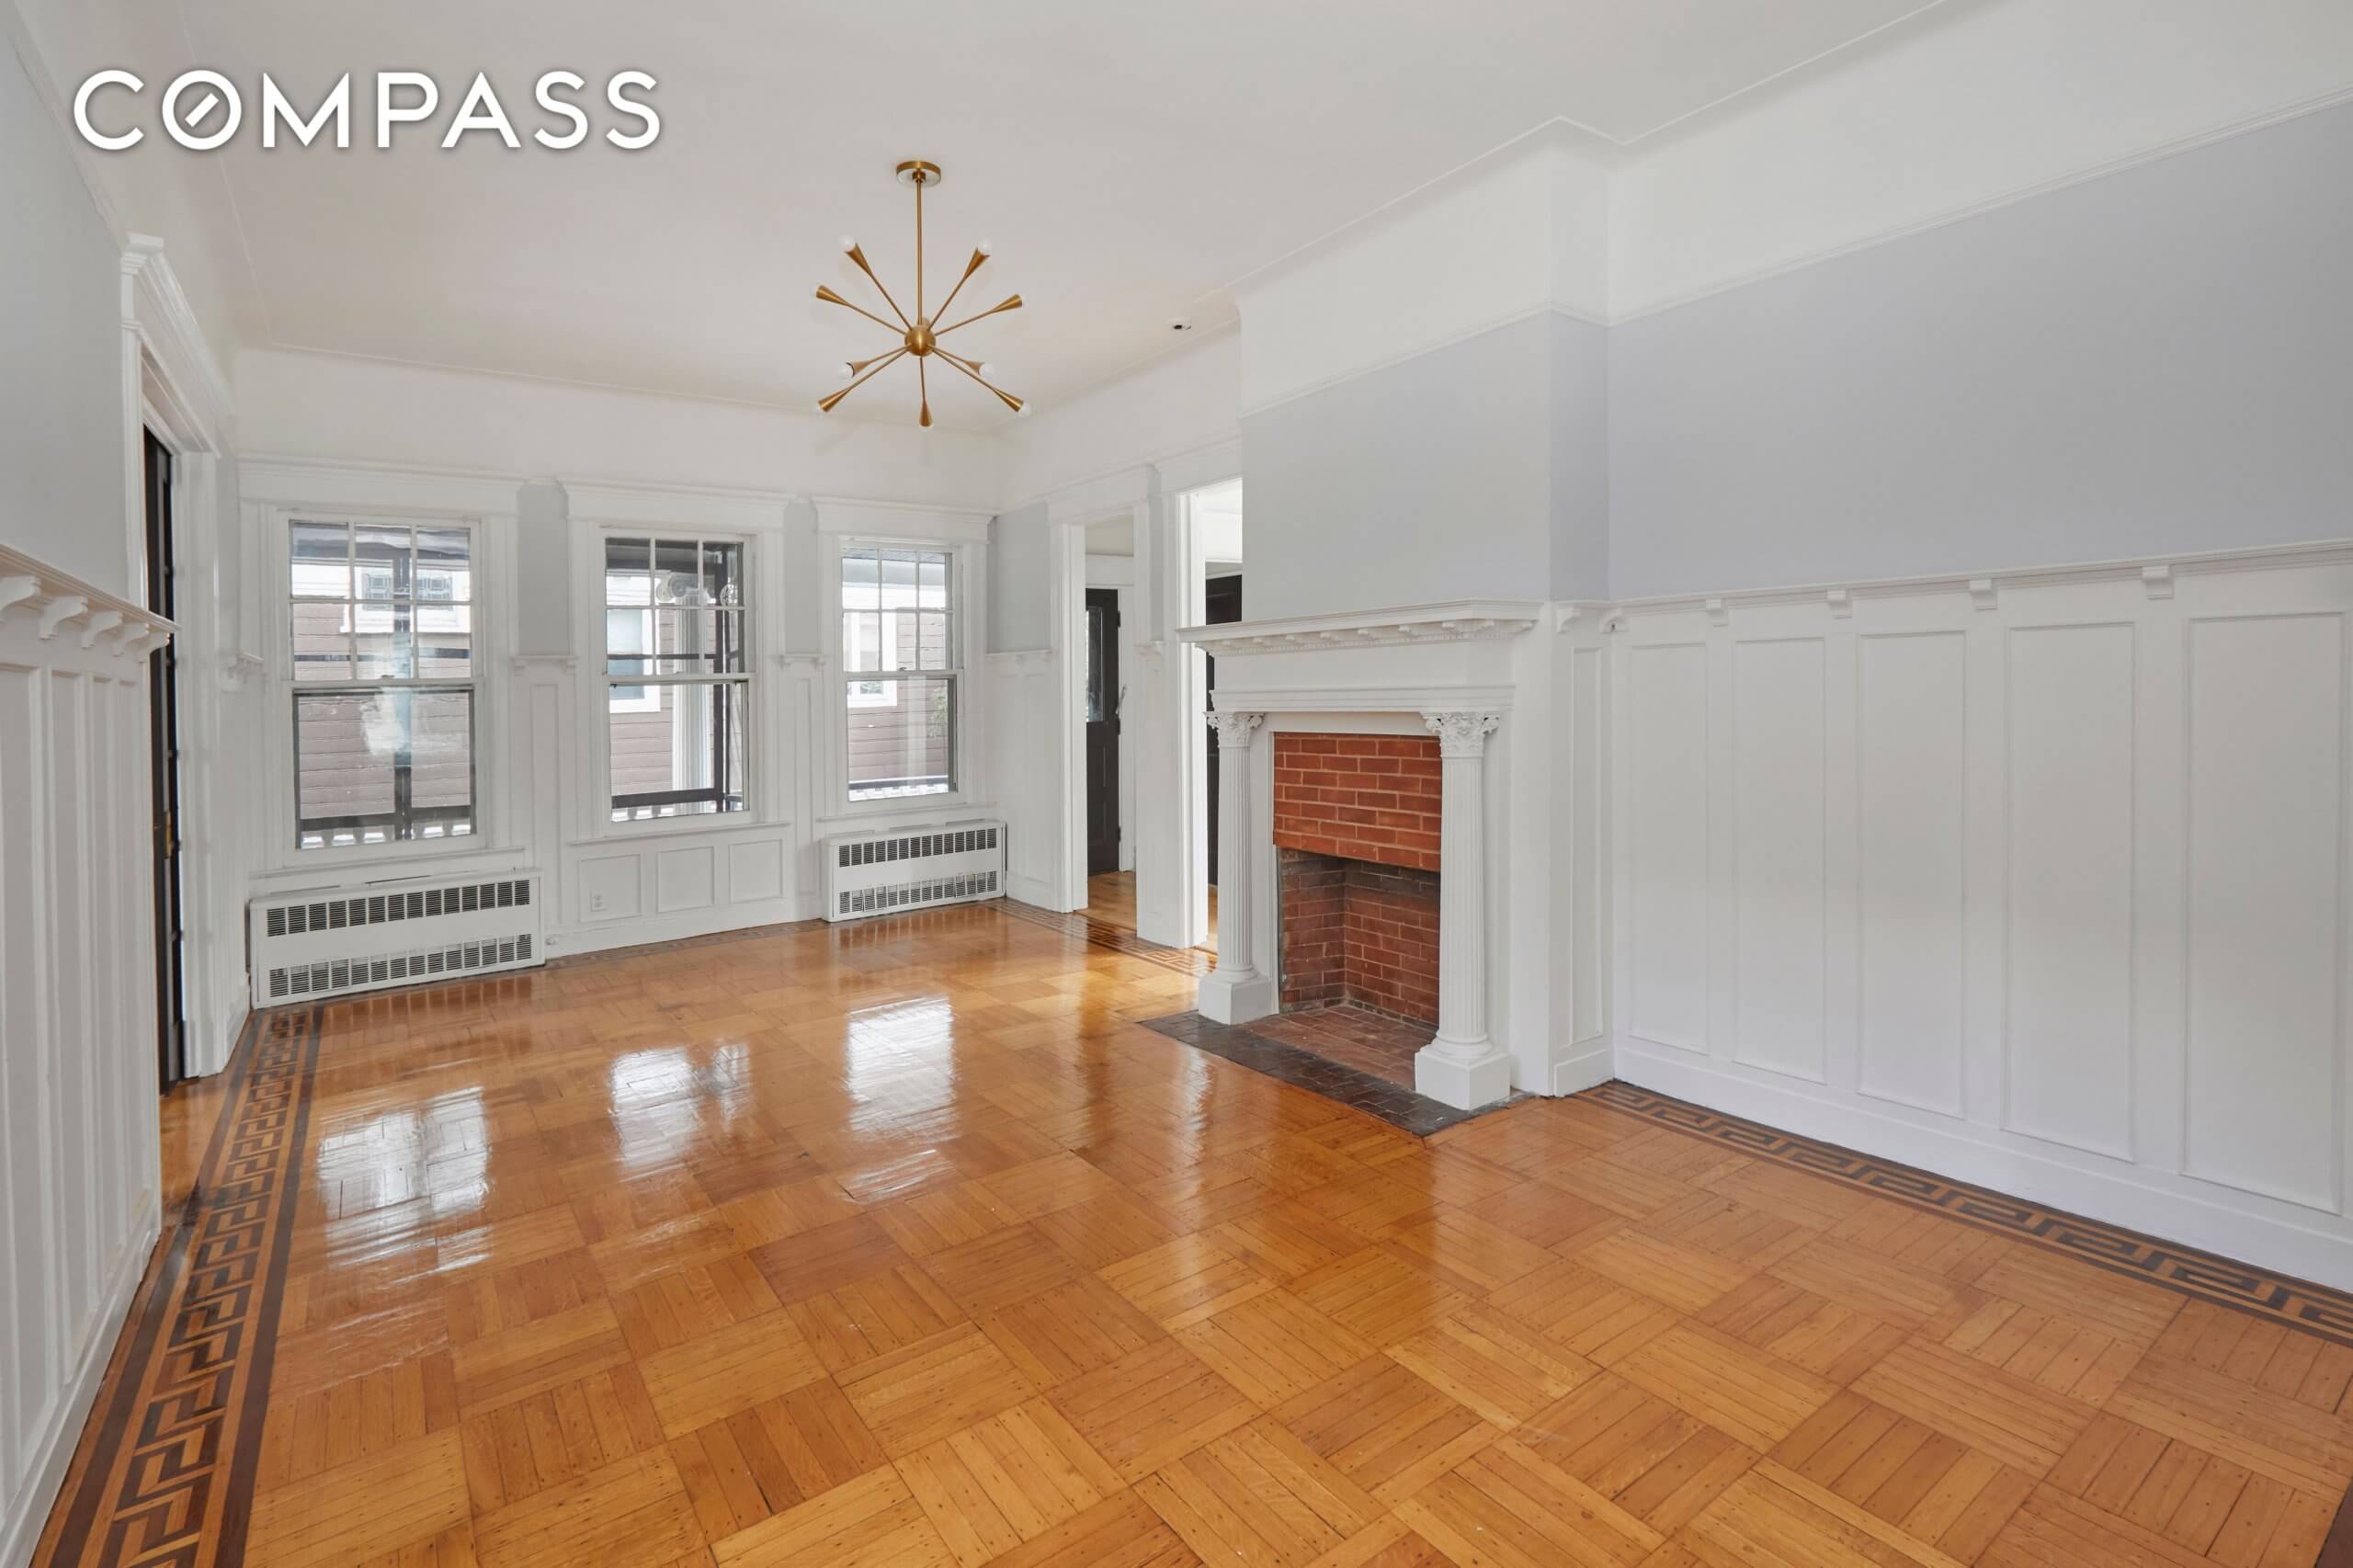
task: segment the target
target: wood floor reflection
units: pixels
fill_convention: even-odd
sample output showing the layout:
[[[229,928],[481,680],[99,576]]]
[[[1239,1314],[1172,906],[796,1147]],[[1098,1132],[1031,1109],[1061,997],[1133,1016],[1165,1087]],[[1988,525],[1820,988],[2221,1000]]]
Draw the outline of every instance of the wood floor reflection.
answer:
[[[42,1547],[42,1562],[232,1562],[209,1518],[235,1519],[245,1563],[280,1565],[1056,1565],[1616,1566],[2310,1564],[2353,1469],[2353,1349],[1685,1132],[1593,1097],[1529,1101],[1423,1141],[1135,1026],[1190,1005],[1188,975],[980,905],[846,926],[794,926],[343,1004],[264,1036],[308,1094],[274,1104],[242,1087],[219,1147],[244,1175],[208,1187],[222,1214],[266,1157],[267,1128],[291,1129],[282,1250],[259,1225],[249,1287],[205,1322],[251,1324],[190,1376],[241,1354],[267,1369],[185,1400],[222,1418],[215,1436],[132,1464],[107,1447],[153,1439],[150,1419],[95,1424]],[[201,1233],[166,1295],[236,1284]],[[184,1336],[158,1300],[157,1360]]]

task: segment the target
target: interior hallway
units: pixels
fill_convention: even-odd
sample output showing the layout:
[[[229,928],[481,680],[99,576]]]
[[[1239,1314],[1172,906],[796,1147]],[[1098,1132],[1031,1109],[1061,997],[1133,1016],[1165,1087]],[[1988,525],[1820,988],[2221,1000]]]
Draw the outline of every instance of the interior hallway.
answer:
[[[1089,920],[1132,933],[1137,931],[1135,874],[1131,869],[1095,874],[1087,879],[1088,902],[1083,913]],[[1213,955],[1217,950],[1217,911],[1218,890],[1213,884],[1207,889],[1210,931],[1208,937],[1198,949]]]
[[[235,1066],[198,1210],[153,1273],[37,1559],[326,1565],[1147,1564],[1624,1565],[2296,1564],[2313,1562],[2353,1466],[2353,1300],[2223,1267],[1625,1087],[1513,1105],[1422,1141],[1136,1027],[1189,1004],[1189,972],[983,904],[854,925],[782,926],[267,1015]]]

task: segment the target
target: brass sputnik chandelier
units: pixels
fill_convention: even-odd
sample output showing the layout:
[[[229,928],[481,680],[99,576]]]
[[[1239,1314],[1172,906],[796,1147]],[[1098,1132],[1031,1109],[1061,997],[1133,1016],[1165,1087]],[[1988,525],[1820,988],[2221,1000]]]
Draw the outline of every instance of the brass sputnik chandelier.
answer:
[[[1017,292],[995,306],[944,326],[934,324],[948,312],[962,288],[991,256],[991,247],[984,242],[973,250],[957,283],[938,311],[927,314],[925,303],[923,202],[925,189],[941,183],[940,167],[925,160],[908,160],[896,165],[897,178],[915,190],[915,314],[911,320],[880,279],[854,238],[844,237],[840,248],[879,290],[895,323],[850,301],[825,284],[814,290],[816,299],[851,310],[899,337],[900,347],[877,357],[842,365],[848,383],[817,402],[820,414],[829,413],[851,392],[900,358],[912,356],[918,370],[921,425],[932,425],[927,391],[926,361],[938,358],[995,394],[1018,415],[1028,414],[1026,402],[985,380],[985,363],[950,351],[938,339],[985,317],[1022,308],[1023,301]]]

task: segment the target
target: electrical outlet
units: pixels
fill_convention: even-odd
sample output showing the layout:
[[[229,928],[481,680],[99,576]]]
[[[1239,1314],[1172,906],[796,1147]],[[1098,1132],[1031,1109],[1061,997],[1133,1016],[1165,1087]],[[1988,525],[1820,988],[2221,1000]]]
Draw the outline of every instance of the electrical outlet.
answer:
[[[605,911],[607,900],[603,892],[590,892],[588,904],[590,913],[601,913]]]

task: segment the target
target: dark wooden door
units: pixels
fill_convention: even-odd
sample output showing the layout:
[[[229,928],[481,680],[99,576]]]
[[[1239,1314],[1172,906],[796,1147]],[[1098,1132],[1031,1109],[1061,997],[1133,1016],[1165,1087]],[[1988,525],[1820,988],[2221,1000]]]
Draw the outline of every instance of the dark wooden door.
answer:
[[[1086,726],[1088,869],[1089,876],[1119,870],[1120,844],[1119,756],[1122,688],[1120,672],[1118,590],[1092,587],[1086,591],[1086,641],[1087,674]]]
[[[185,945],[181,903],[179,780],[180,744],[177,724],[176,639],[150,655],[150,715],[155,989],[160,1085],[167,1090],[186,1077],[186,1030],[182,966]],[[171,495],[172,454],[150,431],[144,441],[147,606],[155,614],[173,619],[176,607],[175,560]]]
[[[1210,724],[1206,755],[1208,772],[1208,886],[1218,887],[1219,832],[1219,741],[1214,722]],[[1242,576],[1237,574],[1209,578],[1205,585],[1205,623],[1214,625],[1236,622],[1242,619]],[[1213,695],[1215,687],[1215,659],[1208,658],[1208,688]]]

